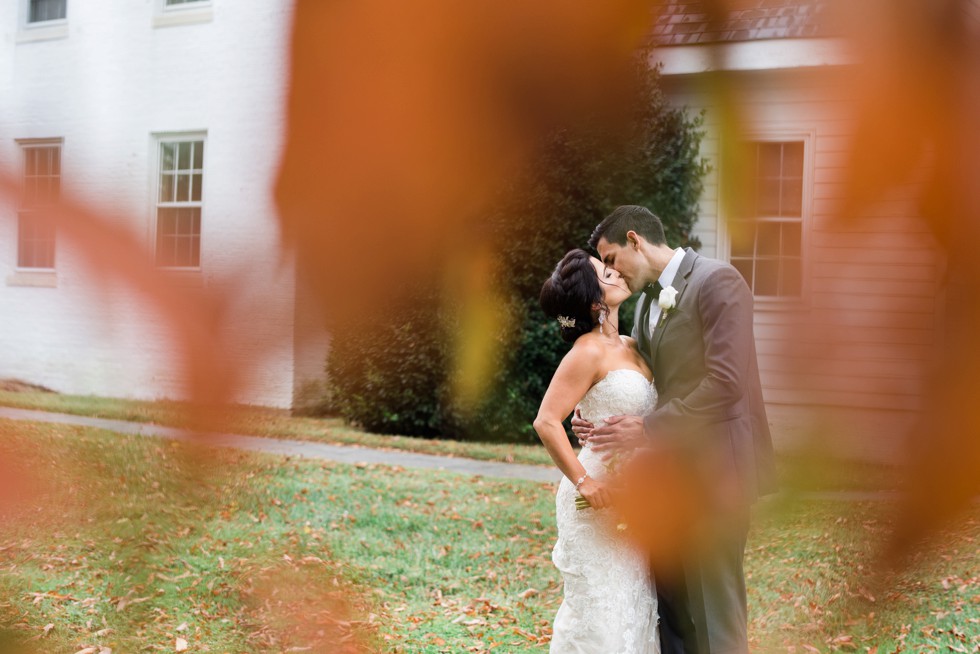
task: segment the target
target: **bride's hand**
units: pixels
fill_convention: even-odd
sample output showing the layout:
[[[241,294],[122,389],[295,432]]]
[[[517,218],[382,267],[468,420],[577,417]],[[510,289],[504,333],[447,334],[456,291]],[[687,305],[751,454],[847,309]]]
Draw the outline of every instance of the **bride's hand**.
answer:
[[[611,498],[609,488],[603,483],[588,476],[579,487],[578,491],[594,510],[608,507],[611,503]]]

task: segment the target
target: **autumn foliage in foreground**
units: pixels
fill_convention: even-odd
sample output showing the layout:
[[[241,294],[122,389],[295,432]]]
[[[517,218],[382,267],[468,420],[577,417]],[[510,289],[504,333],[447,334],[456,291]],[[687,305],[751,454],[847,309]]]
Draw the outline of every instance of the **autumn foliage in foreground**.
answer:
[[[383,304],[396,291],[392,278],[472,279],[469,266],[492,260],[471,217],[496,188],[502,174],[525,155],[531,136],[552,122],[594,115],[615,118],[605,100],[617,97],[619,75],[646,32],[659,4],[625,0],[573,6],[556,0],[519,5],[473,4],[433,0],[408,4],[378,0],[347,4],[299,0],[296,7],[286,148],[277,188],[283,232],[292,246],[321,254],[309,280],[332,315],[353,321],[366,302]],[[0,500],[5,532],[23,535],[0,546],[7,565],[3,580],[15,598],[31,593],[31,606],[53,611],[59,623],[26,624],[21,600],[0,603],[7,630],[38,632],[22,647],[41,651],[67,627],[140,646],[152,634],[160,648],[179,650],[193,641],[161,601],[190,587],[207,589],[199,603],[185,609],[202,619],[202,629],[223,629],[221,619],[246,625],[250,645],[214,636],[211,651],[287,646],[292,637],[335,652],[369,647],[374,628],[359,610],[360,602],[322,588],[293,589],[314,570],[329,570],[350,553],[317,551],[298,522],[277,522],[281,542],[307,550],[297,557],[274,546],[257,560],[245,555],[281,508],[253,496],[249,508],[235,505],[253,481],[210,451],[160,448],[97,454],[98,447],[62,456],[54,443],[83,437],[78,431],[36,440],[35,428],[4,423],[4,443],[15,443],[0,461]],[[860,214],[859,209],[924,167],[928,170],[919,201],[926,222],[949,260],[947,333],[935,355],[939,375],[926,381],[928,413],[911,440],[925,446],[912,460],[907,494],[885,530],[869,529],[885,553],[858,571],[884,579],[914,562],[923,538],[937,535],[967,509],[980,484],[980,404],[975,401],[980,356],[979,259],[973,251],[980,235],[980,192],[970,172],[980,141],[975,3],[921,1],[837,3],[868,31],[851,37],[863,60],[848,83],[858,104],[842,224]],[[103,220],[100,208],[67,201],[50,211],[64,242],[79,250],[106,279],[131,284],[169,321],[180,345],[174,356],[200,409],[195,423],[205,431],[220,425],[208,410],[227,400],[251,372],[228,365],[219,338],[227,297],[188,298],[161,281],[135,236]],[[895,651],[915,635],[930,643],[941,633],[952,649],[974,647],[976,570],[944,578],[956,600],[933,626],[895,636]],[[254,522],[248,531],[202,533],[202,514],[217,507]],[[459,333],[467,364],[479,369],[493,344],[492,328]],[[878,647],[842,632],[819,646],[833,648]],[[462,301],[492,297],[496,290],[450,285]],[[810,611],[840,614],[790,593],[780,600]],[[20,189],[7,170],[0,177],[0,194],[16,198]],[[503,602],[474,605],[475,629]],[[874,623],[878,613],[847,611],[845,624]],[[706,9],[719,13],[746,4],[737,0],[713,0]],[[119,457],[142,463],[140,478],[128,477]],[[838,562],[821,549],[810,562],[816,570]],[[721,106],[738,120],[737,96],[722,96]],[[519,639],[543,630],[534,622],[507,635]],[[358,285],[336,284],[351,269],[359,270]],[[848,592],[828,604],[865,595],[846,583]],[[507,575],[523,554],[498,562]],[[236,554],[211,556],[233,543]],[[366,224],[381,238],[364,238]],[[372,577],[369,584],[398,583]],[[64,644],[80,642],[66,633]]]

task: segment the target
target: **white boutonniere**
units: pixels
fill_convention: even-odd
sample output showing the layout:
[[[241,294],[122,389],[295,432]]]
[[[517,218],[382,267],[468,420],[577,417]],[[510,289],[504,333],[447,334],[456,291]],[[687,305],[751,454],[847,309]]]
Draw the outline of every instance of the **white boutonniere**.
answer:
[[[667,317],[676,307],[676,300],[678,291],[672,286],[667,286],[661,290],[658,299],[658,304],[661,309],[660,324],[663,324]]]

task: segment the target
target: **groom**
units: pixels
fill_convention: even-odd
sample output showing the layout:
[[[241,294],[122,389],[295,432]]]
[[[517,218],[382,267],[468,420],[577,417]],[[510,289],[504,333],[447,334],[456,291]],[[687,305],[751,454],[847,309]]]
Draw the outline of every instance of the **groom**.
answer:
[[[643,291],[636,308],[633,335],[653,374],[659,397],[655,409],[646,416],[618,416],[599,428],[573,417],[573,431],[597,451],[647,444],[672,448],[689,462],[709,506],[702,521],[711,535],[667,570],[652,570],[658,587],[662,654],[748,652],[745,584],[742,566],[748,523],[748,506],[758,495],[773,491],[774,466],[771,439],[762,397],[753,331],[753,297],[742,276],[730,265],[684,249],[667,247],[661,219],[642,206],[620,206],[597,226],[589,241],[605,264],[621,274],[632,292]]]

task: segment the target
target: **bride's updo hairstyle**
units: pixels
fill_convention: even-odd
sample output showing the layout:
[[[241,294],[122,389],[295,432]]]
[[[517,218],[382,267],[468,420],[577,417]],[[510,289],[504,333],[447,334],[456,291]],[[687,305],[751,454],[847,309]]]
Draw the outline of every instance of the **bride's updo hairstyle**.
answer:
[[[602,290],[589,253],[582,249],[573,249],[567,253],[557,265],[549,279],[544,283],[539,298],[539,303],[545,315],[558,321],[561,336],[564,341],[572,343],[581,335],[589,332],[594,328],[597,314],[592,307],[597,304],[604,306]]]

